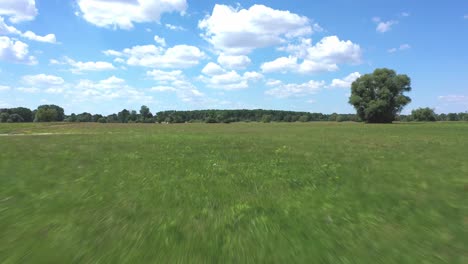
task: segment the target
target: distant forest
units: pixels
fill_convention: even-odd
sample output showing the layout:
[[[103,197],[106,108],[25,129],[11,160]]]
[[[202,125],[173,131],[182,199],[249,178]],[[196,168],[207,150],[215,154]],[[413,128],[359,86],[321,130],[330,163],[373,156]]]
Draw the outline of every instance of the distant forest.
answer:
[[[93,114],[85,112],[77,114],[65,115],[62,107],[55,105],[41,105],[37,109],[33,110],[24,107],[8,108],[4,108],[0,109],[0,122],[7,122],[11,123],[22,122],[88,122],[111,123],[188,123],[194,122],[205,123],[257,122],[300,122],[327,121],[342,122],[346,121],[361,122],[356,114],[339,114],[335,113],[329,114],[274,110],[264,110],[260,109],[250,110],[204,110],[182,111],[162,111],[153,114],[147,106],[142,105],[139,111],[123,109],[122,111],[105,116],[100,114]],[[436,114],[431,108],[420,108],[413,111],[411,115],[398,115],[396,121],[404,122],[415,121],[468,121],[468,112],[460,113]]]

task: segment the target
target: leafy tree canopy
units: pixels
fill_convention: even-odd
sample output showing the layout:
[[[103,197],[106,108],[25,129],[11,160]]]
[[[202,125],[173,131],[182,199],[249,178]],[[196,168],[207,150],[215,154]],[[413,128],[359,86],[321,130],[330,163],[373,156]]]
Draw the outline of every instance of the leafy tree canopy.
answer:
[[[397,74],[394,70],[383,68],[381,69],[377,69],[371,74],[367,74],[362,76],[352,83],[351,91],[351,95],[348,102],[353,105],[357,112],[357,115],[364,121],[370,123],[390,123],[395,119],[396,115],[412,100],[403,93],[411,91],[411,83],[410,79],[407,75]]]

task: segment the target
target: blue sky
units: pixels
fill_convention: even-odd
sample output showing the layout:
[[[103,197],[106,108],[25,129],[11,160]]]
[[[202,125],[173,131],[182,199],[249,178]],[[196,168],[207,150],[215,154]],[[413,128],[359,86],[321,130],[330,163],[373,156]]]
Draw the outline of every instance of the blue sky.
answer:
[[[350,83],[359,76],[380,67],[387,67],[411,76],[413,90],[409,95],[413,101],[403,112],[407,113],[415,108],[428,106],[439,112],[463,112],[468,110],[468,2],[464,0],[454,1],[359,1],[344,0],[316,1],[305,0],[283,1],[243,1],[139,0],[0,0],[0,107],[24,106],[34,108],[41,104],[57,104],[65,108],[66,113],[86,112],[109,114],[124,109],[138,109],[144,103],[154,112],[162,110],[263,108],[330,113],[349,113],[355,110],[347,103],[350,90]]]

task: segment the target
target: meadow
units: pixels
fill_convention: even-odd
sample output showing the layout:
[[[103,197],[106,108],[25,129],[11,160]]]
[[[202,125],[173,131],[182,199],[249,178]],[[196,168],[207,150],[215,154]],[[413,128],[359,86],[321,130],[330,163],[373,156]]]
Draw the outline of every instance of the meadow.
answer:
[[[377,125],[358,123],[341,123],[312,122],[296,123],[170,124],[27,123],[17,124],[0,124],[0,254],[0,263],[451,263],[468,263],[468,122],[404,123]]]

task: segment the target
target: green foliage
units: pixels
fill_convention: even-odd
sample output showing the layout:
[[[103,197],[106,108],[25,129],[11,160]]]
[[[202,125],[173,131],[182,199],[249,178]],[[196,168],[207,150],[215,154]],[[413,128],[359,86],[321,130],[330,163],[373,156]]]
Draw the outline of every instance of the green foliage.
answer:
[[[37,122],[46,122],[63,121],[64,119],[64,109],[56,105],[42,105],[40,106],[39,106],[35,114],[35,118],[34,121]]]
[[[413,110],[412,113],[411,112],[412,120],[417,121],[436,121],[436,115],[433,109],[429,108],[420,108]]]
[[[10,115],[16,115],[8,122],[32,122],[33,120],[33,113],[30,109],[23,107],[17,107],[15,108],[4,108],[0,109],[0,122],[7,122]]]
[[[300,116],[298,121],[303,122],[308,122],[310,120],[310,116],[308,115],[304,115]]]
[[[121,123],[128,123],[129,119],[130,113],[128,110],[124,109],[122,111],[117,114],[118,118],[118,121]]]
[[[93,122],[93,118],[92,114],[86,112],[76,115],[76,122]]]
[[[369,123],[390,123],[395,120],[396,115],[412,100],[403,93],[411,91],[411,83],[410,78],[406,75],[397,75],[395,71],[384,68],[381,69],[377,69],[371,74],[367,74],[362,76],[352,83],[351,91],[351,95],[348,102],[355,107],[358,116],[363,120]]]
[[[140,116],[141,120],[145,120],[151,117],[152,117],[152,115],[149,108],[147,106],[143,105],[142,105],[140,109]]]
[[[107,122],[106,118],[102,117],[98,119],[97,122],[102,123],[107,123]]]
[[[160,123],[163,122],[174,123],[197,122],[206,122],[208,119],[211,122],[221,123],[232,122],[266,122],[264,121],[273,122],[294,122],[302,120],[301,122],[314,121],[329,121],[329,115],[319,113],[297,112],[291,111],[269,110],[256,109],[254,110],[247,110],[205,110],[183,111],[164,111],[156,113],[156,121]],[[345,118],[353,121],[357,120],[356,116],[352,114],[344,114]]]
[[[7,122],[12,123],[24,122],[24,120],[21,115],[15,113],[15,114],[8,115],[10,116],[8,117]]]
[[[447,114],[447,116],[446,121],[459,121],[459,117],[458,117],[457,113],[451,113]]]
[[[7,122],[9,115],[7,112],[1,112],[0,115],[0,122],[3,122],[1,123]]]
[[[272,116],[270,115],[263,115],[261,121],[264,123],[270,123],[272,120]]]
[[[21,116],[22,120],[24,120],[20,122],[32,122],[34,118],[33,115],[32,111],[28,108],[22,107],[16,107],[18,108],[13,108],[9,109],[9,111],[10,115],[15,114],[19,114],[17,115]]]

